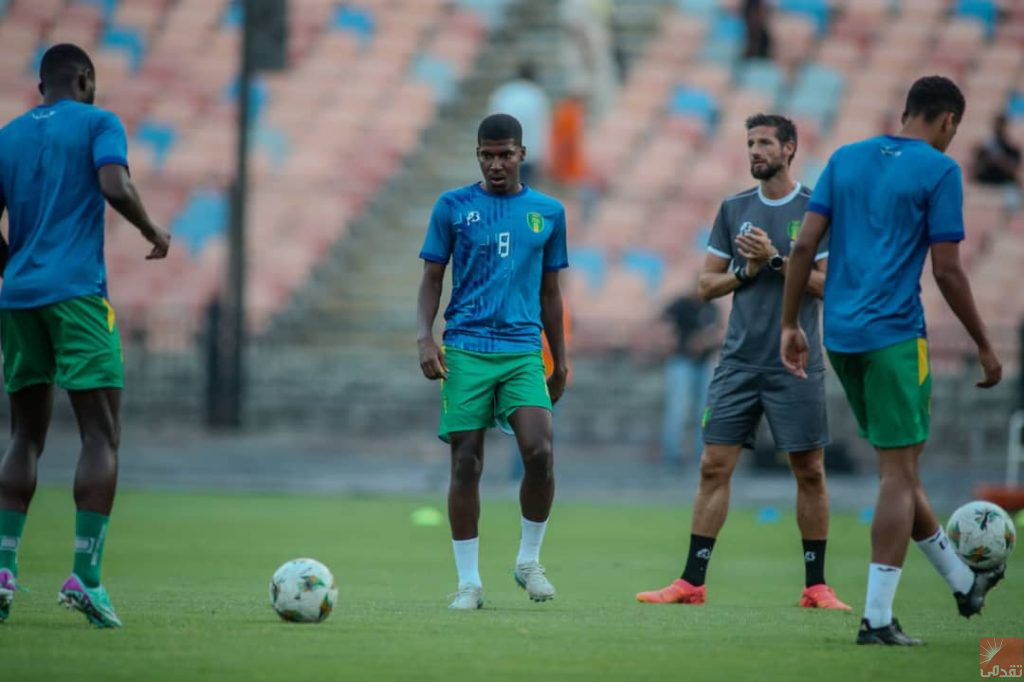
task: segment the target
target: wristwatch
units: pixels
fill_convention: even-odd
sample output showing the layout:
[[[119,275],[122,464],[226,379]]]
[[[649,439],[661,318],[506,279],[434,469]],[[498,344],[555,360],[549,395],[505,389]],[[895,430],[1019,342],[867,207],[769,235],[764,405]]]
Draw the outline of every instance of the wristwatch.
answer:
[[[767,263],[769,268],[777,272],[781,271],[784,265],[784,258],[779,254],[777,253],[769,259]]]

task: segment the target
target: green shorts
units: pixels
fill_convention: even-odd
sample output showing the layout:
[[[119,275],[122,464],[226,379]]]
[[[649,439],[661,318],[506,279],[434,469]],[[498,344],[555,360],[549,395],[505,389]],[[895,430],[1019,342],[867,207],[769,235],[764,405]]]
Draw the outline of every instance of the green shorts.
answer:
[[[0,310],[0,343],[2,347],[5,388],[9,394],[32,385],[54,383],[67,390],[88,390],[102,388],[124,388],[124,370],[122,349],[114,311],[107,300],[97,294],[70,299],[38,308]]]
[[[849,403],[858,422],[861,435],[877,448],[900,448],[922,443],[928,439],[930,423],[931,381],[927,341],[922,338],[916,338],[874,351],[856,354],[829,352],[831,362],[843,386]]]
[[[531,406],[551,410],[552,406],[545,377],[541,350],[522,353],[482,353],[450,348],[444,352],[449,375],[442,382],[442,407],[438,436],[447,443],[450,432],[471,431],[497,426],[510,433],[508,419],[517,408]]]

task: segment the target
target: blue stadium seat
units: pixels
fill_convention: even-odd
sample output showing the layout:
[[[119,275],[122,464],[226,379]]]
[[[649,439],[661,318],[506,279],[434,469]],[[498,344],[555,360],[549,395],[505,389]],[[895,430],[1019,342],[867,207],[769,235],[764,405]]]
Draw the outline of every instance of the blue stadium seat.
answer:
[[[607,267],[604,252],[597,247],[574,246],[571,255],[573,269],[582,273],[586,280],[588,288],[591,293],[598,293],[602,291],[605,285]]]
[[[364,47],[373,40],[376,32],[376,22],[372,14],[362,8],[343,5],[337,8],[330,25],[333,30],[348,31],[355,33]]]
[[[291,149],[287,134],[279,128],[267,125],[261,125],[255,130],[253,144],[264,151],[276,170],[280,169],[288,159]]]
[[[657,252],[645,249],[628,249],[623,253],[622,260],[624,267],[641,275],[645,281],[648,294],[653,295],[657,293],[661,286],[664,276],[666,265],[662,256]]]
[[[796,85],[796,90],[804,90],[818,93],[824,97],[837,98],[842,95],[845,88],[845,77],[838,71],[830,67],[815,63],[805,65],[801,70]]]
[[[101,41],[101,46],[112,49],[126,51],[130,57],[132,69],[137,70],[142,64],[146,50],[146,42],[144,36],[134,28],[111,25],[106,30]]]
[[[718,104],[710,94],[700,89],[682,85],[676,87],[669,101],[669,113],[677,116],[698,118],[704,122],[708,131],[714,126],[719,109]]]
[[[740,68],[738,83],[740,87],[762,93],[774,99],[784,86],[784,75],[777,65],[770,60],[759,60],[746,61]]]
[[[984,24],[987,37],[991,39],[995,31],[998,9],[995,0],[958,0],[955,11],[955,16],[974,18],[978,19]]]
[[[0,19],[5,15],[8,8],[10,4],[11,0],[0,0]]]
[[[137,143],[149,146],[153,151],[154,164],[156,168],[162,168],[167,156],[178,139],[178,133],[172,126],[150,119],[146,119],[141,122],[136,132],[136,139]]]
[[[728,64],[733,62],[740,56],[745,41],[746,29],[743,20],[737,16],[727,12],[717,12],[711,21],[710,28],[701,53],[702,60],[722,64]]]
[[[258,76],[252,79],[250,86],[250,100],[249,98],[251,120],[255,122],[259,120],[269,101],[269,91],[263,79]],[[228,83],[223,92],[222,96],[226,101],[237,101],[240,84],[237,78]]]
[[[75,0],[74,4],[94,6],[100,8],[104,21],[108,21],[115,11],[118,5],[118,0]]]
[[[450,102],[457,95],[457,79],[455,70],[448,60],[426,54],[421,54],[415,60],[410,69],[410,76],[413,80],[427,83],[433,89],[438,103],[442,104]]]
[[[201,252],[207,241],[225,232],[228,219],[228,203],[223,193],[205,188],[198,188],[191,195],[186,205],[171,222],[171,231],[176,241],[185,245],[193,256]]]
[[[242,26],[244,17],[242,4],[237,0],[233,0],[226,9],[223,16],[221,24],[226,28],[239,28]]]
[[[828,23],[829,15],[829,11],[828,0],[779,0],[777,7],[780,11],[789,12],[807,15],[815,22],[819,35],[825,32]]]
[[[1011,96],[1008,102],[1006,112],[1008,118],[1016,119],[1024,117],[1024,93],[1016,90]]]
[[[709,19],[715,14],[718,9],[719,0],[676,0],[677,9],[681,12],[688,15]]]
[[[792,116],[802,118],[812,118],[816,120],[819,129],[826,130],[831,124],[841,101],[838,97],[826,92],[817,92],[809,88],[801,88],[794,91],[790,96],[783,99],[786,113]]]
[[[477,14],[481,19],[483,24],[489,28],[492,28],[498,25],[504,20],[509,0],[458,0],[457,5],[470,10]]]

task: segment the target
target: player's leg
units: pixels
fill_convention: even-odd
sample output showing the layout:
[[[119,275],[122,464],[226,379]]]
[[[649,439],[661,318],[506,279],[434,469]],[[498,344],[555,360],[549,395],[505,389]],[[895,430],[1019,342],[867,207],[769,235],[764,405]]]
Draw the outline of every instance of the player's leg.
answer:
[[[500,422],[506,418],[516,437],[523,462],[524,474],[520,489],[521,519],[521,537],[513,574],[516,581],[534,601],[545,601],[555,596],[555,588],[547,578],[543,567],[540,563],[540,554],[555,491],[553,464],[553,426],[551,404],[548,394],[541,355],[534,353],[507,355],[503,360],[502,380],[497,391],[496,412]]]
[[[110,517],[117,486],[121,391],[124,385],[123,355],[114,310],[101,296],[82,296],[39,309],[53,342],[57,385],[67,390],[80,433],[81,449],[75,476],[74,493],[76,506],[75,543],[72,573],[57,594],[59,602],[84,614],[91,623],[100,627],[120,627],[121,623],[101,582],[102,562]]]
[[[37,462],[43,451],[52,410],[55,367],[51,343],[45,328],[33,310],[2,310],[0,314],[0,343],[3,353],[5,387],[9,395],[11,414],[11,440],[0,464],[0,623],[8,618],[16,590],[17,555],[28,509],[36,488]]]
[[[824,369],[808,373],[807,379],[799,379],[785,372],[766,374],[762,396],[767,420],[777,447],[789,453],[789,464],[796,482],[796,517],[801,536],[805,573],[805,585],[800,600],[801,607],[852,610],[849,606],[840,600],[826,581],[824,571],[829,521],[829,502],[824,461],[824,448],[829,442]]]
[[[485,430],[494,424],[494,395],[497,379],[487,355],[447,348],[446,357],[449,373],[442,385],[442,411],[438,436],[451,444],[451,471],[448,498],[448,509],[458,581],[458,591],[449,607],[458,610],[475,610],[483,605],[482,582],[479,571],[479,544],[478,523],[480,511],[479,482],[483,467]]]
[[[907,391],[908,386],[917,386],[924,381],[918,366],[916,341],[912,341],[864,354],[832,356],[833,363],[860,424],[861,432],[877,449],[879,461],[879,489],[871,531],[872,551],[864,613],[857,644],[916,645],[921,641],[905,635],[893,615],[893,605],[915,519],[915,492],[919,484],[917,462],[927,437],[927,421],[920,421],[918,389]]]
[[[718,367],[709,389],[708,407],[705,412],[704,434],[705,446],[700,465],[700,478],[694,503],[690,540],[685,567],[680,578],[663,589],[636,594],[637,600],[646,603],[670,603],[703,604],[706,598],[705,576],[717,536],[724,524],[728,513],[731,479],[743,445],[752,442],[762,413],[760,397],[761,376],[756,373]]]

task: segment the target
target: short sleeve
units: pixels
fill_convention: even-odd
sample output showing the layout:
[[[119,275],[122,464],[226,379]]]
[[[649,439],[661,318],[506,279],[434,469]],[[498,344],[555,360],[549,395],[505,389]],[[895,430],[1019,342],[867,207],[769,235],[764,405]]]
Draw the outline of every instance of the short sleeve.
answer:
[[[819,214],[831,220],[833,207],[833,168],[837,154],[833,154],[818,180],[807,207],[807,211]]]
[[[557,271],[568,267],[567,244],[567,229],[565,212],[563,208],[559,213],[554,222],[552,233],[544,247],[544,258],[543,267],[545,272]]]
[[[443,197],[438,199],[434,206],[428,227],[424,243],[420,253],[420,258],[427,261],[446,264],[452,254],[453,240],[453,231],[451,223],[451,215],[448,204]]]
[[[724,202],[720,207],[713,224],[708,243],[708,252],[712,254],[729,260],[733,260],[733,250],[732,241],[724,214],[725,212]]]
[[[943,242],[958,242],[964,240],[965,230],[963,220],[963,193],[960,167],[954,166],[945,173],[936,185],[928,199],[927,220],[928,239],[930,243]]]
[[[97,121],[94,125],[92,141],[92,152],[94,168],[98,169],[106,165],[120,165],[128,168],[127,153],[127,142],[126,133],[123,125],[116,115],[107,111],[102,111]]]

